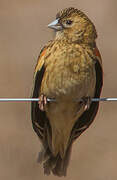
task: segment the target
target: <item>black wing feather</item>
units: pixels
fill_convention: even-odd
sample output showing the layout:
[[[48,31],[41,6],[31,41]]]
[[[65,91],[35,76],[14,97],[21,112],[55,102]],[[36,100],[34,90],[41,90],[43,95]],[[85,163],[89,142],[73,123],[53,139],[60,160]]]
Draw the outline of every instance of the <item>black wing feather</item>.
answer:
[[[41,140],[43,139],[43,135],[45,122],[46,117],[45,112],[43,112],[39,109],[38,102],[32,102],[31,105],[31,115],[33,127],[35,131],[38,135]],[[38,71],[35,78],[34,87],[32,98],[37,98],[39,97],[39,93],[42,80],[43,76],[43,75],[45,71],[44,64],[40,71]]]
[[[99,102],[92,102],[90,107],[88,111],[85,111],[82,115],[76,122],[72,130],[71,135],[71,140],[74,140],[80,136],[90,125],[93,121],[97,113],[99,106]],[[98,60],[96,60],[95,68],[96,72],[96,83],[95,94],[94,98],[99,98],[101,93],[103,82],[103,73],[102,68]],[[85,127],[87,128],[82,128]]]

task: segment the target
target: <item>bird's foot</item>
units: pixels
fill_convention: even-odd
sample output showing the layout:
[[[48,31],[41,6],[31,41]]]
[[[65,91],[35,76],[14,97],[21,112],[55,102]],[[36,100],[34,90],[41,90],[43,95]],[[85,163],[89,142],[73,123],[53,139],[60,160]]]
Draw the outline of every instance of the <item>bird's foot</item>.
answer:
[[[91,97],[83,97],[82,100],[83,104],[85,104],[84,110],[87,111],[85,110],[89,110],[91,103]]]
[[[45,110],[45,105],[47,104],[47,100],[46,96],[42,94],[42,95],[39,96],[39,101],[38,102],[40,110],[43,111]]]

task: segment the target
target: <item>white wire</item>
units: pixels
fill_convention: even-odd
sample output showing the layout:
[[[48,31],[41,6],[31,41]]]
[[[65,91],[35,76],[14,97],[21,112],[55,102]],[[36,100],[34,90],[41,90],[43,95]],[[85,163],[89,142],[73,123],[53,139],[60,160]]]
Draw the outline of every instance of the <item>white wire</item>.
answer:
[[[26,102],[39,101],[39,98],[0,98],[0,102]],[[117,98],[92,98],[92,100],[91,98],[92,102],[103,101],[117,101]],[[49,102],[53,102],[57,100],[55,99],[47,98],[48,103]],[[76,100],[79,101],[81,100]]]

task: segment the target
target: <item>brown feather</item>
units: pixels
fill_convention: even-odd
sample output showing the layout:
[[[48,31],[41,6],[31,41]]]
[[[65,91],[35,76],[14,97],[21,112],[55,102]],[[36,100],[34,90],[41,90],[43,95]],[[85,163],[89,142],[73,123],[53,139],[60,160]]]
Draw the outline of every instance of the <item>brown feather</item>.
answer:
[[[95,40],[97,36],[95,28],[93,24],[88,18],[85,14],[78,10],[73,8],[69,8],[60,12],[57,16],[57,18],[60,18],[60,22],[64,28],[67,17],[68,18],[75,22],[70,28],[66,27],[61,31],[57,32],[54,40],[50,42],[44,47],[39,56],[35,70],[35,80],[33,94],[32,98],[37,98],[42,94],[50,98],[55,98],[57,102],[48,102],[45,106],[45,111],[40,110],[37,102],[32,102],[32,119],[33,127],[35,131],[39,137],[41,141],[43,146],[43,150],[39,154],[38,162],[43,162],[44,172],[47,175],[53,172],[54,175],[61,176],[65,176],[66,174],[69,161],[70,157],[72,144],[76,138],[80,136],[80,134],[86,130],[93,121],[96,115],[99,106],[99,102],[92,102],[88,110],[85,110],[85,103],[77,102],[76,99],[80,99],[86,97],[100,97],[103,81],[103,77],[101,57],[98,50],[96,46]]]

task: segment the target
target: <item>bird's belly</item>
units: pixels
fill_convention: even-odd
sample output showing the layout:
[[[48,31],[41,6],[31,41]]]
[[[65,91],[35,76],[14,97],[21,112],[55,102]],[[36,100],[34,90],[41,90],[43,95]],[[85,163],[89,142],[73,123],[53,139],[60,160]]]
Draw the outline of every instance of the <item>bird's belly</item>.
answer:
[[[60,130],[61,129],[62,131],[64,126],[65,128],[65,124],[66,124],[72,128],[72,127],[74,124],[74,123],[82,114],[84,112],[85,104],[80,103],[80,100],[84,97],[94,97],[95,89],[96,82],[95,69],[91,69],[91,72],[86,74],[86,72],[81,74],[83,75],[80,78],[80,76],[72,78],[68,76],[64,79],[63,77],[63,81],[55,85],[57,86],[54,86],[53,84],[53,88],[50,90],[49,88],[49,92],[48,96],[46,93],[45,95],[49,97],[55,98],[56,101],[54,102],[50,102],[46,108],[47,115],[49,119],[49,120],[54,122],[56,127]]]
[[[51,126],[52,132],[52,150],[54,155],[57,155],[57,153],[60,152],[62,158],[63,157],[67,147],[67,145],[69,141],[70,134],[74,124],[76,121],[82,114],[84,112],[85,106],[76,101],[78,99],[82,99],[80,98],[89,96],[92,97],[94,96],[96,80],[95,69],[96,68],[92,68],[87,71],[83,71],[80,73],[71,73],[66,70],[62,71],[58,73],[50,73],[50,75],[46,73],[45,79],[42,83],[41,89],[41,93],[45,94],[47,97],[51,97],[56,99],[56,102],[51,102],[47,105],[45,110]]]

